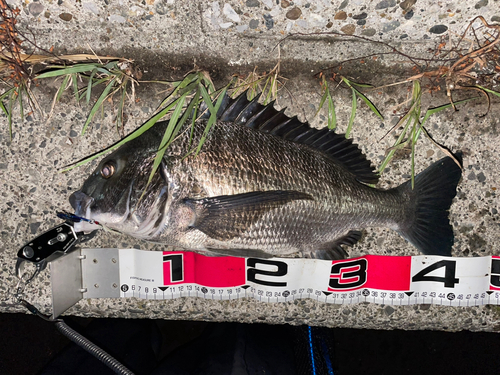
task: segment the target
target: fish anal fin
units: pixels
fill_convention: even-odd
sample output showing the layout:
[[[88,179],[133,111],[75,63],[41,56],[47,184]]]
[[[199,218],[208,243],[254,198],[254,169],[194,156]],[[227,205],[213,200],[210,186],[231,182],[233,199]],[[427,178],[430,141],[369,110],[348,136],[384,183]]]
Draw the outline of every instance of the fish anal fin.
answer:
[[[232,195],[219,196],[200,199],[185,199],[184,203],[194,209],[195,215],[195,219],[191,227],[199,230],[214,239],[225,241],[237,237],[249,229],[251,225],[258,221],[266,212],[283,205],[296,200],[311,200],[313,199],[309,194],[296,191],[276,190],[274,191],[261,191]]]
[[[326,244],[320,249],[314,251],[309,255],[313,258],[328,260],[337,260],[344,259],[348,257],[348,255],[342,245],[348,246],[350,247],[357,243],[362,237],[362,232],[353,230],[351,230],[345,235],[339,238],[332,242]]]

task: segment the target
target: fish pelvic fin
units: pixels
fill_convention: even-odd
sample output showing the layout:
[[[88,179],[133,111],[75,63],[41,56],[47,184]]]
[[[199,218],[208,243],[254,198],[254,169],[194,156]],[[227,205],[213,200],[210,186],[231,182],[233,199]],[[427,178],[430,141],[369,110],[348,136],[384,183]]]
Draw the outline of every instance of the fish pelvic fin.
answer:
[[[449,210],[457,191],[457,186],[460,179],[462,170],[450,156],[436,162],[415,177],[414,190],[410,180],[395,189],[410,198],[406,210],[406,219],[404,223],[399,225],[398,232],[407,240],[423,253],[429,255],[451,256],[451,251],[454,241],[453,229],[449,222]],[[462,166],[462,153],[457,153],[455,156]]]

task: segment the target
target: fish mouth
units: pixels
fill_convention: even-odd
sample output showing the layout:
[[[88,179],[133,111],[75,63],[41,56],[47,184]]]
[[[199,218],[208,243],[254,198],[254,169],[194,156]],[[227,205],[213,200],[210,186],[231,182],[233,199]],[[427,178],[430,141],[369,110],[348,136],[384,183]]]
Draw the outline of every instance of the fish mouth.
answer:
[[[91,205],[94,203],[94,199],[81,191],[76,191],[69,197],[69,201],[71,205],[75,211],[75,215],[87,219],[92,219]],[[94,223],[90,223],[85,221],[82,221],[74,223],[74,228],[76,232],[91,232],[101,228],[100,226]]]

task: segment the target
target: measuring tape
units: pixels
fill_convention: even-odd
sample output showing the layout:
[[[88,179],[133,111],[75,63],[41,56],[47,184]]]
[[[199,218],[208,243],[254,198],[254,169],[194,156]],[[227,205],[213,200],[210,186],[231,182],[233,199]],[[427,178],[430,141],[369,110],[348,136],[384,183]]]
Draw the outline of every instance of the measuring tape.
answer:
[[[431,304],[453,306],[475,306],[487,304],[500,305],[500,256],[461,258],[434,256],[390,256],[368,255],[357,258],[331,261],[314,259],[211,257],[189,252],[174,251],[170,252],[155,252],[132,249],[112,249],[117,252],[112,259],[118,268],[119,282],[113,282],[113,288],[118,289],[115,296],[155,300],[194,297],[216,300],[229,300],[250,297],[262,302],[289,302],[296,299],[309,298],[323,303],[350,304],[365,302],[390,305]],[[90,278],[86,274],[104,273],[87,271],[98,261],[92,262],[92,256],[107,249],[83,249],[81,253],[91,250],[95,252],[87,255],[88,265],[84,267],[83,281],[87,290],[83,298],[108,297],[107,293],[99,294],[100,282]],[[105,274],[106,282],[111,283],[109,274]]]

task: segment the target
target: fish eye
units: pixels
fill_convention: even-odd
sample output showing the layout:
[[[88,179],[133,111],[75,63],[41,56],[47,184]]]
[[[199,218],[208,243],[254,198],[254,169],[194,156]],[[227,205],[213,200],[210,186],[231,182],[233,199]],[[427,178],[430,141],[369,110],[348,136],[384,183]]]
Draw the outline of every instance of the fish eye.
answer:
[[[107,179],[111,177],[114,173],[115,171],[115,167],[114,163],[110,162],[106,162],[101,169],[100,173],[103,178]]]

